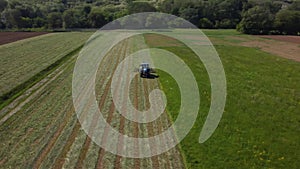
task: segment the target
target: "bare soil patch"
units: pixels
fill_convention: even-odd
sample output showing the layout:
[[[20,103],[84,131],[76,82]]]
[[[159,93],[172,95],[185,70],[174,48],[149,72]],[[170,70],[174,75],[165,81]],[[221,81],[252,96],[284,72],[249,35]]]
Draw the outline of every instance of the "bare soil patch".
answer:
[[[269,53],[274,54],[281,57],[294,60],[300,62],[300,48],[299,44],[295,43],[288,42],[284,41],[275,41],[271,40],[267,41],[261,41],[255,40],[253,41],[243,42],[239,45],[250,47],[255,47],[260,48],[260,49]]]
[[[225,38],[211,37],[209,37],[213,44],[216,45],[223,45],[242,46],[249,47],[258,48],[264,51],[284,58],[289,59],[300,62],[300,36],[275,36],[271,35],[257,36],[252,36],[248,35],[250,36],[225,36]]]
[[[270,39],[281,41],[289,42],[298,44],[299,46],[300,44],[300,36],[285,36],[277,35],[279,36],[275,35],[266,35],[262,36],[258,36],[260,37]]]
[[[47,34],[47,32],[0,32],[0,45],[1,45],[13,42],[24,39],[33,37],[38,36],[45,34]]]

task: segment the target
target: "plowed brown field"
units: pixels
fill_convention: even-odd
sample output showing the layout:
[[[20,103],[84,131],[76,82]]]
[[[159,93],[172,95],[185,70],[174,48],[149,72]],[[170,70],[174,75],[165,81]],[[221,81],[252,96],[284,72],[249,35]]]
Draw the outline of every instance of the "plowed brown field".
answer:
[[[47,32],[0,32],[0,45],[9,43],[24,39],[33,37],[38,36],[45,34],[47,34]]]

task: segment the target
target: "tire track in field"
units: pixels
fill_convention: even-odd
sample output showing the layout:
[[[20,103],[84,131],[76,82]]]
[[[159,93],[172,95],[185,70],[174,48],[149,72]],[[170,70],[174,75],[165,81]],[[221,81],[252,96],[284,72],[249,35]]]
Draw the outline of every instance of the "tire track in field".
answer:
[[[58,129],[51,138],[51,139],[42,150],[41,155],[40,153],[37,159],[36,159],[34,163],[33,168],[40,168],[41,165],[43,161],[50,151],[51,149],[54,145],[61,133],[67,124],[69,119],[70,119],[73,113],[72,109],[66,113],[66,114],[63,121],[60,125]]]
[[[78,168],[82,168],[83,164],[87,154],[91,141],[92,141],[90,137],[88,136],[87,136],[83,147],[81,152],[80,153],[79,158],[76,165]],[[111,77],[109,81],[106,85],[105,90],[105,92],[103,96],[102,96],[99,104],[99,108],[102,109],[106,100],[107,100],[107,96],[110,90],[112,79]],[[97,114],[94,114],[92,123],[89,130],[89,134],[92,134],[94,130],[94,129],[98,122],[99,114],[95,113]],[[125,48],[126,51],[126,44],[123,46],[122,47],[121,54],[117,55],[118,57],[117,62],[112,70],[116,70],[117,67],[119,62],[120,62],[123,50]],[[119,84],[121,83],[116,83]]]
[[[102,141],[101,145],[106,145],[107,141],[108,132],[109,130],[109,126],[107,126],[111,123],[113,116],[113,112],[115,111],[115,107],[114,104],[111,104],[109,110],[109,114],[107,120],[106,119],[107,124],[104,130]],[[102,148],[100,148],[99,153],[98,159],[97,161],[96,168],[102,169],[100,168],[106,167],[103,164],[103,158],[105,154],[106,151]]]
[[[68,140],[64,146],[64,147],[60,154],[56,160],[53,167],[55,169],[61,169],[63,166],[65,162],[65,158],[77,136],[77,135],[79,132],[81,126],[78,120],[77,120],[75,125],[72,131],[72,132],[69,137]]]
[[[39,137],[35,137],[35,141],[28,144],[27,143],[27,147],[31,149],[29,150],[31,151],[35,150],[35,153],[30,155],[31,156],[27,163],[26,164],[30,166],[30,169],[35,162],[39,157],[38,157],[45,148],[49,141],[52,139],[56,132],[62,126],[59,124],[62,124],[64,120],[64,117],[68,114],[69,106],[68,107],[64,108],[63,106],[63,111],[51,111],[51,119],[47,118],[47,119],[44,118],[46,114],[40,115],[41,112],[33,110],[33,111],[34,112],[26,110],[26,117],[25,121],[22,117],[17,116],[21,124],[22,125],[19,124],[15,131],[19,131],[27,128],[32,123],[38,123],[47,121],[50,122],[44,129],[43,127],[43,131],[33,126],[36,130],[33,130],[39,132],[39,135],[34,134]],[[11,156],[18,155],[15,153],[23,147],[18,147],[20,148],[15,150],[10,148],[10,152]],[[24,141],[31,139],[35,136],[33,135],[29,135],[27,139]],[[52,89],[57,90],[52,85],[54,84],[51,84],[50,89]],[[36,99],[32,102],[41,105],[40,104],[39,102],[37,103]],[[36,118],[39,118],[34,121],[32,120]],[[54,115],[58,113],[59,113],[58,116]],[[31,114],[28,114],[28,112],[32,112]],[[57,110],[54,107],[53,110]],[[17,141],[21,143],[21,140]],[[57,107],[62,107],[62,106],[63,105],[59,106]],[[41,141],[41,140],[46,140],[42,142]],[[45,98],[42,99],[45,100]],[[48,133],[50,134],[45,134]]]
[[[60,137],[61,133],[69,121],[68,120],[73,114],[73,109],[69,110],[66,110],[66,113],[63,114],[62,119],[60,122],[57,123],[61,124],[56,128],[54,132],[47,140],[46,144],[41,147],[41,151],[37,153],[40,156],[36,156],[32,162],[31,166],[32,165],[36,165],[35,168],[38,168],[42,163],[52,149],[52,145],[54,145],[59,137]],[[57,71],[58,69],[62,69],[62,70],[46,83],[45,82],[43,87],[42,85],[42,88],[34,92],[36,93],[33,94],[40,94],[44,88],[48,87],[52,81],[53,82],[55,80],[64,73],[66,72],[66,69],[69,69],[71,64],[72,64],[77,55],[76,54],[65,63],[63,64],[64,68],[60,67],[52,73],[58,72]],[[27,116],[23,123],[26,123],[35,113],[34,114],[30,114],[30,116]],[[51,122],[46,128],[45,133],[49,131],[51,126]],[[43,138],[39,138],[36,142],[35,140],[35,144],[38,144],[41,140]],[[38,98],[33,96],[32,100],[28,101],[29,102],[30,102],[34,99]],[[48,77],[52,75],[49,75],[45,78],[50,78]],[[38,97],[40,99],[42,97]],[[41,80],[44,81],[44,80],[45,79]],[[49,145],[50,147],[50,148],[48,147]],[[41,95],[42,96],[44,93]]]
[[[69,59],[62,65],[56,69],[54,71],[39,82],[30,88],[15,100],[18,102],[13,102],[7,107],[11,107],[28,95],[29,95],[25,100],[21,102],[13,109],[2,119],[1,120],[0,125],[2,124],[12,116],[16,113],[20,111],[23,107],[24,106],[40,95],[43,90],[61,75],[64,73],[67,68],[71,65],[72,61],[76,58],[77,54],[73,54],[75,55],[73,56]],[[65,117],[63,121],[56,132],[54,133],[52,138],[46,145],[43,149],[41,155],[37,158],[36,159],[34,163],[34,168],[39,168],[40,165],[43,160],[51,149],[51,147],[49,148],[48,146],[54,145],[55,142],[66,125],[68,121],[68,118],[72,115],[71,110],[65,114]],[[29,116],[23,121],[27,121],[31,116]],[[3,109],[7,111],[7,108]],[[51,78],[49,77],[54,76]]]
[[[24,106],[39,95],[43,89],[47,86],[53,81],[60,75],[64,72],[65,69],[63,70],[58,73],[52,78],[44,84],[36,91],[34,92],[22,102],[19,104],[7,114],[0,120],[0,125],[2,125],[4,123],[11,117],[22,109],[23,107]]]
[[[6,114],[2,117],[0,121],[0,125],[1,125],[5,122],[12,116],[22,109],[25,105],[38,96],[41,92],[47,86],[53,81],[56,79],[65,71],[72,61],[73,60],[77,57],[77,54],[73,54],[75,55],[70,58],[63,64],[57,68],[51,73],[47,76],[38,82],[27,90],[21,95],[8,105],[3,108],[0,112],[0,116],[2,114]]]
[[[66,157],[70,149],[77,137],[79,132],[80,132],[81,125],[78,119],[78,117],[75,118],[77,118],[76,123],[73,128],[72,131],[73,132],[69,135],[68,140],[65,145],[63,149],[56,160],[55,164],[54,165],[55,167],[53,168],[62,168],[65,162]],[[86,114],[80,114],[83,116]],[[74,110],[73,113],[75,113]],[[87,107],[90,105],[86,106]]]
[[[181,145],[177,145],[177,146],[162,154],[158,155],[159,159],[161,160],[162,164],[166,164],[158,167],[162,168],[174,168],[176,169],[181,168],[185,168],[184,162],[184,158],[182,155],[179,146]],[[166,109],[161,116],[153,122],[153,124],[155,123],[157,127],[157,132],[154,134],[158,134],[164,132],[164,130],[165,130],[172,126],[172,120],[167,111]],[[153,87],[160,88],[159,81],[159,79],[155,80],[149,80],[147,81],[152,82],[151,85]],[[160,146],[168,146],[166,145],[161,145],[166,142],[161,140],[165,139],[168,144],[168,138],[161,138],[160,141]],[[176,134],[173,128],[171,133],[172,137],[176,137]],[[148,37],[144,36],[145,44],[147,44],[147,38]],[[154,44],[150,45],[152,44],[146,46],[150,47]],[[151,136],[151,132],[149,135]],[[150,123],[149,123],[147,124],[152,124]]]
[[[6,115],[1,119],[0,124],[1,125],[5,123],[11,117],[20,111],[25,105],[29,103],[33,100],[38,98],[38,97],[44,89],[65,72],[65,70],[69,67],[73,60],[77,55],[75,54],[64,63],[43,79],[38,82],[13,101],[13,102],[8,105],[1,110],[1,113],[5,113]],[[24,120],[23,118],[23,123],[24,121],[28,121],[31,117],[32,116],[26,116]],[[16,147],[22,140],[19,140],[17,144],[13,147]],[[10,125],[15,121],[12,121],[6,125]],[[67,112],[66,115],[68,114]],[[24,140],[25,138],[22,139]]]
[[[151,159],[153,163],[153,168],[173,168],[177,169],[179,168],[183,168],[183,165],[181,165],[182,161],[179,151],[177,147],[171,149],[167,152],[151,157]],[[154,136],[161,133],[170,126],[170,122],[168,118],[167,113],[165,110],[164,112],[159,118],[152,122],[147,124],[147,128],[149,132],[149,136]],[[155,87],[158,82],[157,80],[143,79],[144,91],[146,98],[146,107],[150,108],[149,97],[148,99],[149,94]],[[167,146],[162,144],[166,142],[162,140],[165,139],[169,139],[167,138],[161,138],[158,144],[161,146]],[[170,160],[171,159],[175,159],[174,160],[173,164]],[[157,150],[155,148],[153,152]]]
[[[75,141],[76,137],[77,137],[81,127],[81,125],[78,119],[77,120],[75,126],[73,129],[71,134],[68,139],[62,151],[59,155],[54,164],[54,169],[58,169],[62,168],[66,161],[66,159],[67,155],[70,150],[72,146]],[[104,91],[104,92],[99,102],[99,108],[102,108],[104,106],[105,100],[108,94],[109,85],[107,81]],[[85,140],[89,142],[91,140]],[[103,76],[100,77],[104,78]],[[89,139],[88,137],[87,139]],[[87,144],[86,142],[85,144]],[[82,155],[81,156],[82,158]]]
[[[179,149],[176,146],[168,151],[160,155],[161,156],[163,160],[162,161],[164,165],[163,164],[163,168],[174,168],[176,169],[183,168],[183,165],[181,165],[183,161],[182,160]],[[172,123],[169,118],[167,111],[168,110],[164,110],[163,114],[155,122],[158,127],[157,130],[157,134],[161,133],[168,129],[170,126],[171,128]],[[156,89],[154,88],[159,88],[159,82],[160,81],[156,80],[151,83],[151,90]],[[164,146],[166,147],[168,145],[162,145],[165,142],[161,140],[166,140],[169,138],[163,137],[160,141],[161,144],[160,146]],[[174,159],[175,163],[171,163],[173,162],[169,159]],[[172,130],[174,136],[174,130]],[[171,129],[173,129],[172,127]],[[178,154],[179,152],[179,156]]]
[[[145,100],[145,106],[146,108],[150,107],[149,96],[148,90],[146,89],[148,89],[148,85],[146,79],[142,79],[143,89]],[[149,137],[156,135],[154,133],[154,129],[153,131],[154,127],[152,122],[146,124],[149,135],[147,136]],[[157,156],[152,156],[151,158],[152,164],[152,168],[159,168],[160,165],[159,164],[158,156],[156,155]],[[155,146],[153,145],[156,143],[150,142],[149,143],[151,148],[152,146],[151,152],[153,153],[151,154],[156,154],[157,150]]]
[[[135,79],[135,92],[136,90],[135,95],[134,104],[136,109],[138,110],[139,108],[138,92],[139,88],[138,81],[138,76],[136,76]],[[133,122],[134,128],[134,137],[137,138],[139,137],[139,123],[135,122]],[[134,162],[134,168],[136,169],[140,168],[141,164],[141,160],[139,159],[135,159]],[[138,155],[139,157],[139,143],[140,142],[136,141],[135,146],[135,148],[134,148],[136,152],[135,152],[137,157]]]
[[[138,138],[139,136],[139,123],[135,122],[131,122],[131,125],[132,123],[134,129],[133,132],[133,137]],[[122,114],[121,116],[119,132],[122,134],[125,134],[124,126],[125,126],[126,119]],[[115,163],[115,168],[120,169],[118,168],[122,168],[121,164],[121,160],[123,157],[117,155]],[[141,168],[141,159],[137,158],[135,158],[134,161],[134,168],[137,169]],[[135,92],[135,93],[134,96],[134,105],[137,110],[139,106],[138,94]],[[123,147],[124,147],[123,138],[122,136],[120,139],[119,137],[118,151],[121,152]],[[135,156],[139,156],[139,143],[138,141],[134,143]],[[136,77],[133,79],[135,91],[139,90],[138,80],[138,76],[134,76]],[[129,71],[126,77],[126,84],[125,88],[129,88],[130,81],[131,79],[129,78],[130,74],[130,72]],[[124,101],[122,107],[123,105],[122,111],[123,109],[123,114],[127,113],[126,106],[126,101]],[[122,95],[123,100],[129,98],[129,93],[124,93],[123,97]],[[126,66],[132,66],[132,60],[130,60],[128,65]]]
[[[128,102],[124,101],[129,97],[128,93],[123,93],[125,94],[121,96],[123,100],[122,101],[122,106],[121,110],[123,114],[126,114],[127,112],[127,107],[126,103]],[[119,132],[122,134],[124,134],[125,130],[125,128],[124,130],[126,120],[124,116],[120,114],[120,121]],[[124,141],[122,136],[121,135],[118,139],[118,145],[117,150],[118,152],[122,152],[124,147]],[[121,159],[122,161],[122,156],[116,155],[115,163],[115,167],[116,169],[120,169],[122,168]],[[126,84],[125,88],[128,88],[129,86],[130,79],[128,78],[130,74],[131,73],[127,72]],[[130,45],[128,45],[126,49],[125,57],[125,59],[128,54],[128,47],[130,47]],[[132,66],[129,64],[125,66]]]
[[[66,145],[57,159],[54,164],[56,165],[52,168],[59,169],[57,168],[62,168],[66,160],[66,157],[71,148],[71,147],[75,140],[78,134],[81,127],[81,125],[79,121],[77,120],[76,124],[72,131],[72,133],[68,139]],[[86,157],[87,152],[91,142],[91,138],[87,136],[85,141],[81,152],[80,153],[77,163],[76,167],[80,168],[83,166],[84,160]],[[107,95],[108,95],[111,82],[109,81],[108,81],[105,86],[103,95],[102,96],[100,99],[99,104],[99,108],[101,109],[104,107],[105,99],[107,99]],[[93,125],[94,127],[96,124],[95,120],[93,120],[90,131],[94,130],[93,129]],[[119,62],[120,58],[119,56],[117,59],[117,63]],[[101,76],[103,81],[106,76]],[[95,117],[92,119],[96,119],[99,117]],[[110,60],[110,62],[113,62],[113,60]],[[98,116],[98,114],[95,114],[95,116]]]
[[[146,98],[145,101],[144,108],[149,108],[150,105],[148,96],[151,89],[155,83],[158,83],[158,81],[154,80],[142,79],[140,79],[137,75],[134,79],[134,87],[135,90],[134,95],[134,104],[138,110],[139,105],[142,101],[143,98],[137,96],[143,96]],[[160,160],[165,160],[168,168],[182,168],[183,165],[178,164],[182,162],[179,156],[178,148],[174,149],[166,154],[155,156],[148,159],[152,161],[152,168],[161,168],[164,166],[160,165]],[[67,141],[60,153],[55,160],[54,167],[52,168],[62,168],[65,163],[65,159],[80,130],[80,124],[78,120],[77,120]],[[167,117],[162,118],[156,121],[156,126],[152,123],[145,124],[146,128],[150,136],[154,136],[158,132],[162,132],[164,124],[165,125],[171,124]],[[76,163],[78,168],[82,168],[88,152],[92,140],[88,137],[83,141],[80,142],[83,143],[77,163]],[[108,94],[110,89],[112,78],[105,83],[104,91],[100,99],[99,104],[100,109],[104,106],[108,99]],[[95,164],[95,168],[103,168],[107,167],[103,162],[106,153],[108,153],[104,149],[100,148],[98,154],[98,158]],[[106,122],[110,125],[114,117],[115,107],[113,101],[109,106],[108,116]],[[140,132],[139,129],[139,123],[132,123],[133,127],[133,133],[134,137],[139,137]],[[116,156],[114,163],[115,164],[114,168],[122,168],[121,160],[124,158],[120,156]],[[120,133],[124,133],[124,130],[126,119],[121,115],[119,130]],[[134,159],[134,169],[141,168],[141,163],[142,159]],[[106,127],[103,136],[102,143],[106,145],[108,140],[107,135],[108,135],[107,126]],[[119,139],[118,150],[119,152],[123,147],[123,140]],[[175,163],[172,164],[171,158],[175,158]],[[120,57],[124,55],[119,55],[117,63],[119,63]],[[91,125],[90,131],[92,132],[94,125]],[[139,153],[139,149],[135,147],[136,153]],[[114,63],[114,68],[112,70],[116,69],[117,64]],[[139,85],[139,79],[143,83]],[[109,67],[113,67],[111,64],[108,64]],[[138,143],[134,145],[138,147]],[[153,149],[154,152],[158,150]],[[165,116],[167,116],[165,113],[168,112],[164,112]],[[128,76],[126,80],[129,80]]]
[[[156,125],[156,130],[155,134],[157,135],[163,132],[165,127],[166,128],[167,128],[169,123],[162,123],[162,120],[165,119],[166,112],[164,111],[162,115],[152,123],[155,125]],[[163,168],[167,168],[169,169],[171,165],[169,161],[167,156],[167,152],[166,152],[159,155],[158,156],[160,163],[161,161],[160,167]],[[148,96],[150,92],[156,88],[156,86],[154,85],[158,84],[158,81],[156,80],[150,80],[152,81],[147,80],[147,83],[149,87],[146,88]],[[164,146],[166,145],[162,145],[164,139],[169,139],[167,138],[162,138],[158,141],[160,141],[160,146]],[[157,100],[156,100],[153,102],[157,102]],[[155,112],[156,110],[154,106]],[[161,162],[166,162],[164,163]]]
[[[107,123],[105,128],[104,131],[102,138],[102,145],[106,145],[107,141],[108,134],[109,130],[109,126],[111,123],[114,115],[113,114],[115,110],[115,106],[113,102],[111,102],[110,107],[108,112],[108,116],[106,122]],[[106,151],[102,148],[101,147],[98,154],[97,165],[96,163],[96,168],[101,168],[106,167],[103,164],[103,159]],[[105,89],[105,92],[109,92],[110,86],[111,88],[112,77],[111,77],[109,82],[108,89]],[[121,78],[118,78],[118,82],[116,88],[114,89],[118,89],[118,87],[120,83]],[[125,40],[125,48],[127,51],[128,44],[127,40],[126,42]],[[118,61],[113,70],[115,71],[119,63]],[[119,57],[121,56],[125,58],[125,57],[126,51],[124,55],[122,55],[122,53],[118,55]],[[121,69],[125,68],[123,67],[123,65]],[[116,163],[116,160],[115,161]]]
[[[185,168],[183,160],[183,157],[180,150],[178,146],[180,146],[179,144],[163,154],[165,158],[166,159],[167,159],[168,166],[171,168],[177,169],[181,168]],[[167,111],[165,109],[164,116],[164,117],[160,119],[159,123],[163,124],[160,126],[165,128],[170,127],[172,127],[169,125],[173,125],[170,123],[172,123],[169,116],[168,115]],[[176,134],[173,127],[172,129],[172,137],[176,137]],[[165,129],[163,128],[162,128],[163,131]],[[167,139],[166,137],[165,139]],[[174,161],[171,161],[172,160]]]

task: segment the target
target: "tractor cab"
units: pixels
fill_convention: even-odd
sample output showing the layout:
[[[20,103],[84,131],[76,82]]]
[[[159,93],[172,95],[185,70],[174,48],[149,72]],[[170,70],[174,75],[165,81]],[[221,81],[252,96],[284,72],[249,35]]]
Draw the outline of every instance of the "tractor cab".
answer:
[[[149,63],[144,63],[140,64],[139,70],[140,76],[141,77],[149,77],[150,73],[151,73],[151,69]]]

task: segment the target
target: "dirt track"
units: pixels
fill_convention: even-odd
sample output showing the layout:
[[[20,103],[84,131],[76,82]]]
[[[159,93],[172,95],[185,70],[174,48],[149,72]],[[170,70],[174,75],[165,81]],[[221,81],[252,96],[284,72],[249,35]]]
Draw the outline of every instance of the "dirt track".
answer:
[[[24,39],[33,37],[45,34],[47,34],[47,32],[0,32],[0,45],[1,45],[13,42]]]

